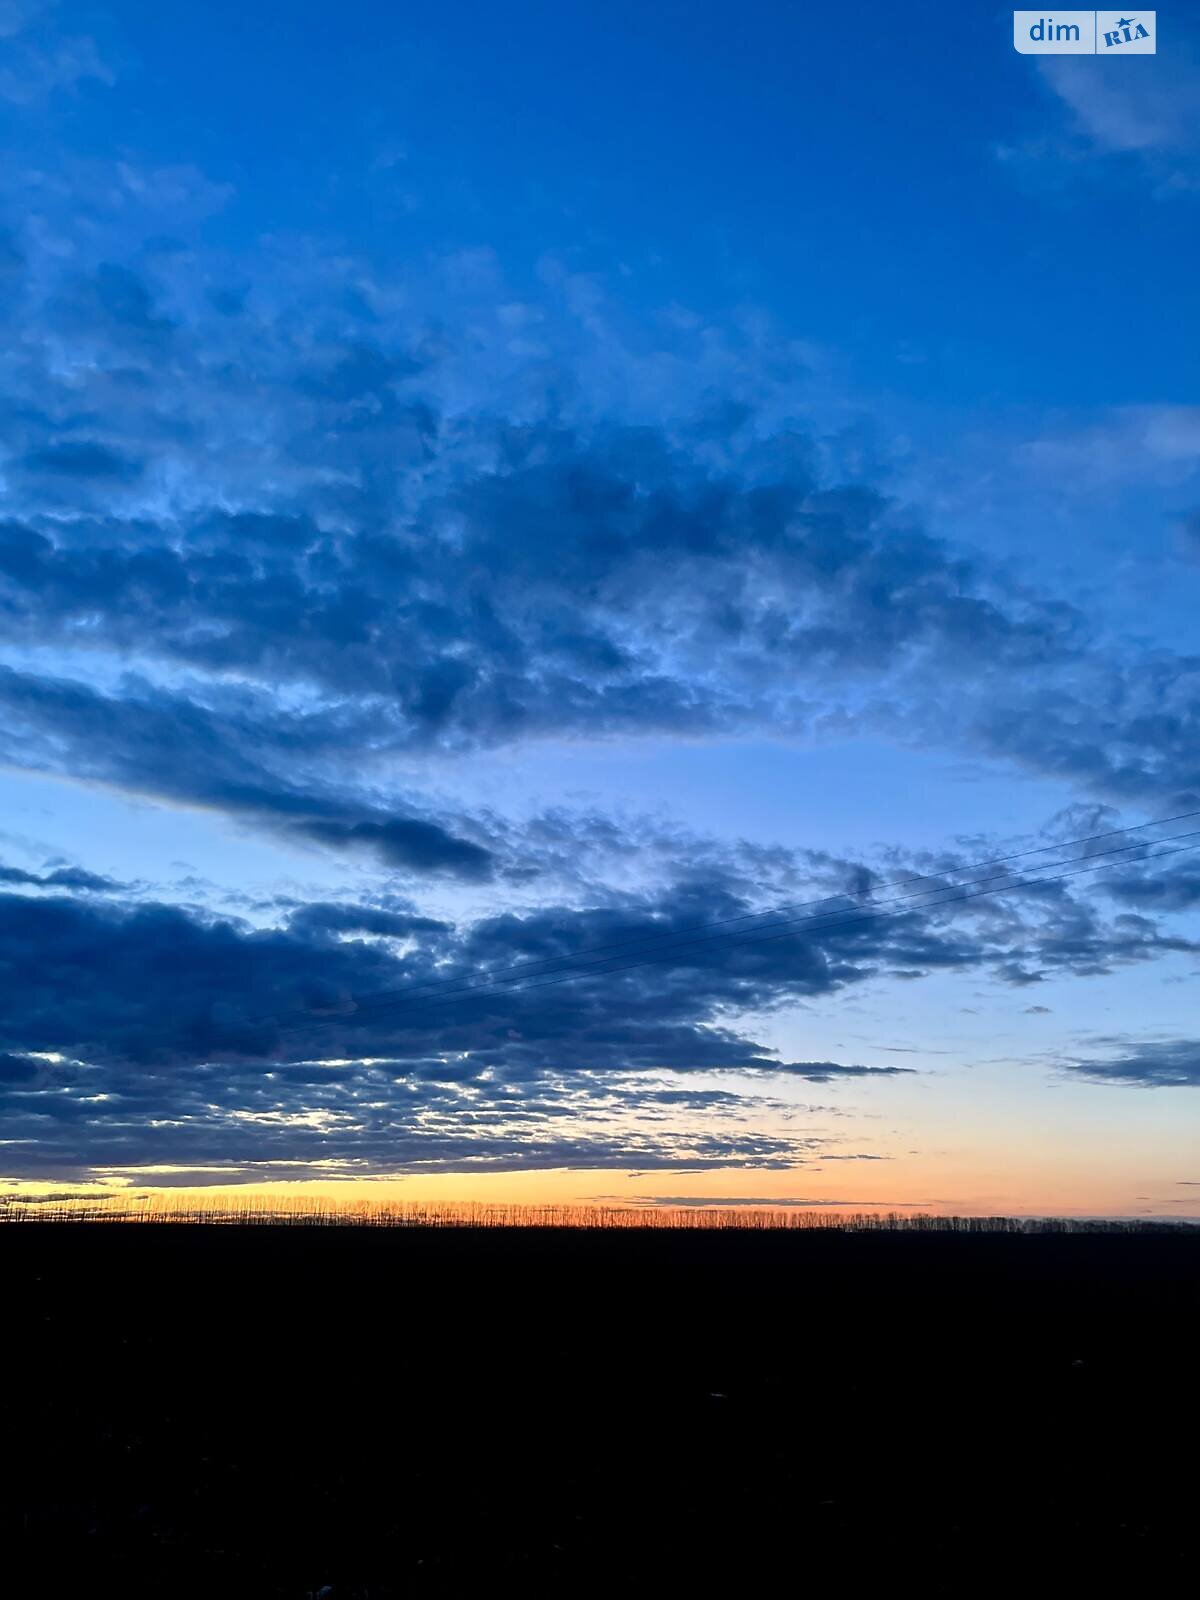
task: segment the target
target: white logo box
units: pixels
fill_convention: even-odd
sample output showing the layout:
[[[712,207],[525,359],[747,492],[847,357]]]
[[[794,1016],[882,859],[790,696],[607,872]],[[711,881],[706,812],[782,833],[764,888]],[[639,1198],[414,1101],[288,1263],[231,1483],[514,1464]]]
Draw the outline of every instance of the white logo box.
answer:
[[[1077,11],[1055,10],[1014,12],[1014,47],[1021,54],[1054,55],[1077,54],[1098,55],[1156,54],[1156,12],[1129,10],[1119,11]]]

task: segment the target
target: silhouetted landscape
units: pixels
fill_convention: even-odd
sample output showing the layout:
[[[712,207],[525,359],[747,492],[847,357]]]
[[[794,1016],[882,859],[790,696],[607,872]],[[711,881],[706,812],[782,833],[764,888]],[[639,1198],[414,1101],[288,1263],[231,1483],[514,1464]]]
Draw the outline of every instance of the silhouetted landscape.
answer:
[[[313,1196],[255,1195],[234,1198],[197,1192],[161,1191],[138,1195],[0,1195],[0,1222],[101,1222],[293,1227],[453,1228],[458,1229],[527,1228],[700,1230],[725,1229],[770,1229],[942,1233],[1163,1233],[1200,1229],[1193,1219],[966,1216],[890,1211],[820,1210],[768,1201],[640,1206],[341,1200]]]
[[[783,1227],[209,1226],[14,1222],[0,1230],[9,1303],[5,1424],[10,1472],[2,1525],[6,1561],[40,1575],[33,1595],[380,1597],[491,1592],[505,1583],[524,1593],[657,1592],[898,1588],[958,1596],[1029,1586],[1071,1592],[1167,1593],[1185,1581],[1197,1558],[1191,1472],[1173,1464],[1194,1440],[1198,1406],[1189,1338],[1200,1309],[1200,1230],[1165,1225],[1031,1226],[994,1219],[906,1219],[885,1227],[798,1226]]]
[[[238,1227],[451,1227],[468,1230],[521,1227],[560,1229],[791,1229],[898,1234],[1172,1234],[1189,1228],[1200,1234],[1200,1223],[1188,1218],[1068,1218],[1060,1216],[943,1216],[922,1211],[875,1211],[821,1210],[778,1202],[681,1202],[676,1205],[517,1205],[513,1203],[433,1202],[426,1200],[335,1200],[317,1195],[182,1195],[159,1191],[148,1194],[51,1194],[38,1196],[0,1195],[0,1222],[124,1222],[217,1224]]]

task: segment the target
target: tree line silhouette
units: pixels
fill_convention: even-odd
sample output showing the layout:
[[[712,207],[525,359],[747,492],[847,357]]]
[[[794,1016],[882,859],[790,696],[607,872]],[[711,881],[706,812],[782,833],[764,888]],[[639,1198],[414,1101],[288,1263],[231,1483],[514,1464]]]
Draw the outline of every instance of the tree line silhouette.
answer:
[[[163,1223],[250,1226],[492,1229],[499,1228],[808,1231],[851,1233],[1062,1234],[1089,1233],[1124,1234],[1167,1233],[1195,1230],[1200,1224],[1189,1220],[1152,1218],[966,1216],[894,1211],[832,1211],[802,1208],[693,1206],[543,1205],[508,1203],[337,1200],[325,1197],[248,1195],[243,1197],[157,1194],[103,1196],[0,1196],[0,1223]]]

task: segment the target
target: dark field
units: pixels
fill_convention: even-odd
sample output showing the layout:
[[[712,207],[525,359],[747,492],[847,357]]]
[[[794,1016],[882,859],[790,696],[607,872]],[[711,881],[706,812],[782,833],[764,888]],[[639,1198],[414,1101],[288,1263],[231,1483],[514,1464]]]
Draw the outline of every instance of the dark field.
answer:
[[[5,1491],[0,1530],[6,1596],[368,1596],[515,1593],[856,1593],[1165,1595],[1189,1591],[1196,1570],[1197,1326],[1200,1319],[1200,1236],[880,1234],[11,1224],[0,1230],[5,1295]]]

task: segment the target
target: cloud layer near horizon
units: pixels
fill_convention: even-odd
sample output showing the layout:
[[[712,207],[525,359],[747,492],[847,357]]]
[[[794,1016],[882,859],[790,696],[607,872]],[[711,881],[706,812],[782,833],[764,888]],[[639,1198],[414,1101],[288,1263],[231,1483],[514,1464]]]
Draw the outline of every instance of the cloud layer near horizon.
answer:
[[[772,1081],[863,1082],[909,1071],[891,1063],[782,1060],[737,1020],[812,1001],[884,976],[912,980],[936,971],[984,972],[1020,988],[1058,972],[1097,973],[1191,946],[1128,910],[1107,917],[1063,884],[1032,882],[995,899],[897,907],[872,917],[845,894],[825,916],[763,936],[757,921],[716,929],[757,909],[715,874],[680,881],[662,897],[623,895],[601,910],[558,905],[476,919],[458,927],[385,894],[376,905],[316,901],[279,907],[279,926],[257,926],[154,901],[96,879],[64,897],[59,869],[22,893],[0,894],[0,954],[9,1001],[0,1033],[0,1088],[9,1175],[73,1177],[163,1163],[233,1177],[311,1175],[526,1166],[796,1166],[837,1139],[755,1128]],[[1087,1077],[1181,1084],[1196,1080],[1184,1046],[1171,1053],[1074,1064]],[[764,1082],[763,1092],[724,1093],[686,1087],[687,1075],[718,1073]],[[844,862],[841,875],[862,880],[865,868]]]

